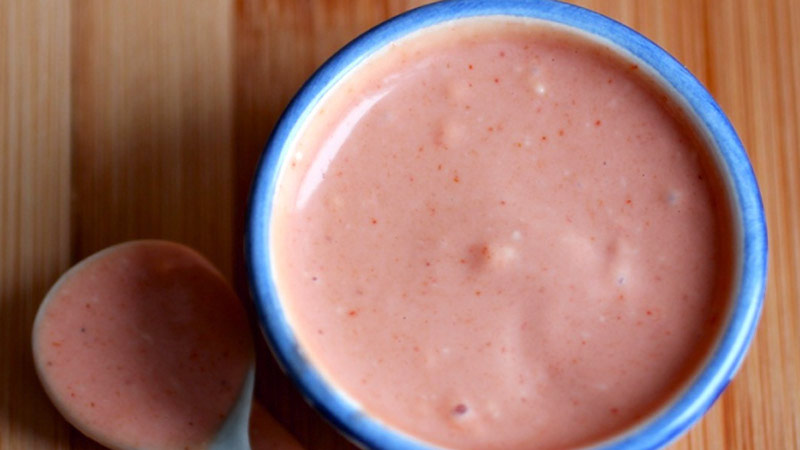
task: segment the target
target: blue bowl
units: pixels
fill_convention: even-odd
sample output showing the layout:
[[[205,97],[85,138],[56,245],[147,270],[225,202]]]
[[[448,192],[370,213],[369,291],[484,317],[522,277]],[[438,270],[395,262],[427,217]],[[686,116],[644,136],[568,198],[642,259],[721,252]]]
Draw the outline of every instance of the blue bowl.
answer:
[[[430,449],[434,447],[388,427],[367,415],[320,375],[311,362],[305,359],[278,298],[270,260],[270,221],[277,176],[293,140],[312,109],[320,99],[358,64],[389,43],[420,29],[455,19],[497,15],[541,19],[581,30],[626,52],[642,66],[650,69],[685,107],[698,126],[710,139],[720,171],[727,183],[731,202],[737,261],[732,305],[719,339],[695,377],[672,401],[641,424],[594,446],[599,449],[654,449],[667,445],[684,433],[703,415],[725,388],[741,364],[751,341],[761,312],[767,273],[767,239],[765,219],[758,186],[746,153],[732,126],[711,96],[687,69],[657,45],[626,26],[589,10],[555,1],[483,0],[453,0],[421,7],[384,22],[356,39],[327,61],[307,82],[288,106],[271,135],[257,169],[250,197],[245,245],[250,281],[261,325],[276,358],[310,403],[351,440],[363,447],[387,449]]]

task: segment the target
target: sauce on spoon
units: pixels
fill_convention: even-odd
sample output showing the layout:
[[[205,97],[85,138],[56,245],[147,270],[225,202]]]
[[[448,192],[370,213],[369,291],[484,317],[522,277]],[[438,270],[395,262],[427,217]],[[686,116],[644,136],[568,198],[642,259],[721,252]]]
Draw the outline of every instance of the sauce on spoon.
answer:
[[[253,348],[246,313],[238,298],[217,270],[199,254],[181,245],[160,241],[136,241],[115,246],[93,255],[65,273],[49,292],[39,310],[33,328],[33,349],[36,368],[45,389],[58,410],[84,434],[109,447],[158,449],[203,448],[219,429],[238,397],[253,359]]]

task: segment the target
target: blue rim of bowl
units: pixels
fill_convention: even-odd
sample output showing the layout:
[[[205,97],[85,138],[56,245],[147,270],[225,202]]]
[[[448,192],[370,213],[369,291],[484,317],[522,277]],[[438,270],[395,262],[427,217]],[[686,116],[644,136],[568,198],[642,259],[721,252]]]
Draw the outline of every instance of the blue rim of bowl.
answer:
[[[305,84],[290,103],[276,125],[259,162],[250,195],[245,237],[245,253],[249,277],[260,324],[275,357],[312,406],[356,444],[369,448],[396,449],[431,449],[437,447],[394,430],[365,414],[358,406],[325,380],[304,356],[281,307],[272,275],[269,240],[271,209],[277,178],[288,148],[310,112],[323,96],[356,66],[389,43],[421,29],[450,20],[487,16],[508,16],[548,21],[574,28],[612,43],[648,66],[673,90],[679,94],[689,111],[705,129],[714,146],[731,191],[735,225],[739,230],[740,267],[728,321],[710,357],[680,396],[638,427],[591,447],[598,449],[655,449],[666,445],[685,433],[708,409],[722,392],[741,365],[755,331],[762,307],[767,271],[767,231],[759,189],[747,155],[734,129],[709,93],[689,71],[665,51],[635,31],[607,17],[576,6],[549,0],[450,0],[421,7],[392,18],[361,35],[329,59]]]

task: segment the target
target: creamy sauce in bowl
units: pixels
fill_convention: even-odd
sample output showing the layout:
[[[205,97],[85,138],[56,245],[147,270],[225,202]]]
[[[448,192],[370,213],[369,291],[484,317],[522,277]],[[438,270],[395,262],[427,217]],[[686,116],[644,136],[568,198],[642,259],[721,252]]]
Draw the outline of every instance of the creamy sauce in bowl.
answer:
[[[686,115],[642,68],[613,49],[567,29],[534,21],[483,18],[444,23],[401,39],[361,64],[327,95],[314,110],[288,152],[278,180],[271,223],[271,255],[277,292],[304,354],[326,378],[377,420],[424,441],[451,448],[564,448],[595,442],[631,427],[667,402],[689,379],[716,338],[730,297],[732,243],[727,199],[705,143]]]

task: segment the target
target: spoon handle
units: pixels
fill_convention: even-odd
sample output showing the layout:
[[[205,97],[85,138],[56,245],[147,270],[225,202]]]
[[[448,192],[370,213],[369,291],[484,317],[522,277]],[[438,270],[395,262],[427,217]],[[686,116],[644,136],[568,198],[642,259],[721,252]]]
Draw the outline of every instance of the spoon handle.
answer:
[[[254,385],[255,371],[255,363],[253,363],[249,369],[244,382],[240,395],[226,420],[217,434],[209,445],[208,450],[251,450],[249,438],[249,422]]]

